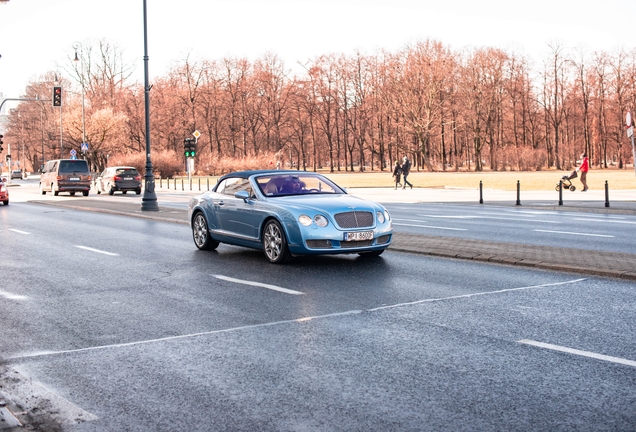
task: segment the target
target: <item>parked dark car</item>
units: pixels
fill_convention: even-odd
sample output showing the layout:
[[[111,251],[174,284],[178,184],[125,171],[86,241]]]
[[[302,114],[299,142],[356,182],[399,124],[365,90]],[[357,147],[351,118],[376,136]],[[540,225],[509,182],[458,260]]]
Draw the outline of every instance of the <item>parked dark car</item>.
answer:
[[[117,191],[121,191],[124,195],[129,191],[134,191],[138,196],[141,192],[141,176],[135,167],[120,166],[116,167],[107,167],[100,175],[95,178],[94,185],[95,190],[99,195],[103,192],[113,195]]]
[[[72,196],[77,192],[82,192],[83,196],[88,196],[91,185],[91,174],[86,160],[76,159],[59,159],[49,161],[45,164],[40,181],[40,191],[43,196],[47,191],[56,196],[61,192],[69,192]]]

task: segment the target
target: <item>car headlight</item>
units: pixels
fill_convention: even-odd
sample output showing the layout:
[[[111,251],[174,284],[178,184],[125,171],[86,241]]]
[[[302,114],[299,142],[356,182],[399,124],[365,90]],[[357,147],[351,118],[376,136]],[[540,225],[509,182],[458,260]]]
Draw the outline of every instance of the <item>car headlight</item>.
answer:
[[[319,214],[314,217],[314,221],[318,227],[324,227],[328,225],[328,221],[324,216]]]
[[[385,222],[385,214],[384,216],[383,212],[378,211],[377,214],[377,218],[380,224]]]
[[[298,219],[299,223],[305,226],[310,226],[312,222],[312,220],[308,215],[302,214],[304,215],[300,215]]]

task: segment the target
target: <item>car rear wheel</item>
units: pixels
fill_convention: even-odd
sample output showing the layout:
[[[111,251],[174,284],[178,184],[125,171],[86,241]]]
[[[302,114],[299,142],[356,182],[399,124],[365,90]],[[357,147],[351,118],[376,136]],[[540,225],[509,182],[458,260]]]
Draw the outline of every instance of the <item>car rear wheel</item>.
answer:
[[[45,195],[46,193],[47,192],[43,189],[42,184],[41,182],[39,185],[39,187],[41,195]]]
[[[89,190],[84,190],[86,191],[82,191],[83,196],[85,196],[85,197],[89,195]]]
[[[141,188],[139,188],[135,190],[135,193],[138,195],[142,194],[141,193]]]
[[[206,219],[201,212],[197,212],[194,217],[192,224],[193,238],[194,242],[198,249],[203,250],[214,250],[218,247],[219,243],[213,239],[210,235]]]
[[[9,199],[5,200],[4,199],[3,204],[6,206],[10,205],[9,204]]]
[[[270,220],[264,227],[262,239],[264,253],[270,262],[276,264],[281,264],[287,262],[291,256],[286,240],[284,232],[280,224],[275,220]]]
[[[111,185],[109,184],[107,188],[108,189],[108,193],[109,195],[113,195],[115,191],[115,188]]]
[[[70,195],[73,196],[75,195],[75,192],[70,192]]]

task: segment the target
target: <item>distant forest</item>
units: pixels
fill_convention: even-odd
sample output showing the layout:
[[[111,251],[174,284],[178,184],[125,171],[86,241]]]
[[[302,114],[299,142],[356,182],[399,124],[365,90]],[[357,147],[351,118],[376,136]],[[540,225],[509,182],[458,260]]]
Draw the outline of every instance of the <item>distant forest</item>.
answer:
[[[307,170],[348,171],[391,170],[392,162],[407,154],[417,170],[452,171],[571,169],[584,151],[595,169],[624,168],[633,163],[631,141],[626,137],[625,114],[636,107],[636,52],[575,52],[560,46],[548,46],[550,55],[538,64],[523,56],[493,48],[472,48],[455,52],[439,41],[425,40],[395,52],[321,56],[290,68],[272,53],[253,61],[241,58],[193,61],[189,57],[150,83],[151,151],[155,172],[167,177],[184,171],[183,143],[197,129],[201,134],[197,144],[196,167],[198,174],[217,174],[234,169],[263,168],[279,162],[284,166]],[[26,168],[36,171],[43,160],[67,156],[71,148],[79,152],[83,140],[90,145],[84,156],[97,172],[109,164],[132,164],[143,170],[145,159],[145,117],[143,84],[131,79],[133,67],[123,62],[121,50],[105,41],[79,47],[77,61],[70,58],[64,68],[65,78],[51,70],[29,84],[22,97],[48,99],[44,102],[22,102],[10,112],[4,147],[11,143],[12,158],[26,160]],[[54,84],[63,86],[62,112],[48,101]]]

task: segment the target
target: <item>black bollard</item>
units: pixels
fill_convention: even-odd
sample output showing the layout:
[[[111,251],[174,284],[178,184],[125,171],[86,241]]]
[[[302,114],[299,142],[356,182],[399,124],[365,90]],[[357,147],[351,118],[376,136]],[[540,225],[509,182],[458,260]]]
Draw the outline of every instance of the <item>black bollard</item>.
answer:
[[[479,203],[482,204],[483,204],[483,192],[482,181],[480,180],[479,186],[480,196]]]
[[[517,198],[516,205],[521,205],[520,198],[520,182],[518,179],[517,186]]]
[[[181,177],[181,181],[182,191],[186,190],[184,188],[184,182],[183,177]]]
[[[605,184],[605,207],[610,207],[609,198],[609,191],[608,182],[606,179]]]
[[[562,178],[559,182],[559,200],[558,205],[562,206],[563,204],[562,194],[563,186],[563,181]]]

